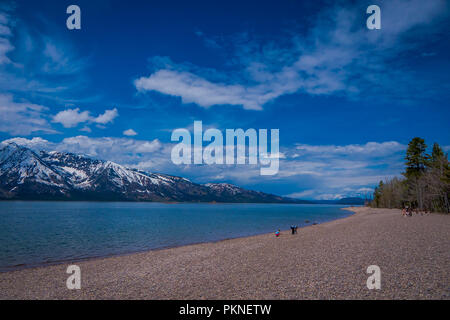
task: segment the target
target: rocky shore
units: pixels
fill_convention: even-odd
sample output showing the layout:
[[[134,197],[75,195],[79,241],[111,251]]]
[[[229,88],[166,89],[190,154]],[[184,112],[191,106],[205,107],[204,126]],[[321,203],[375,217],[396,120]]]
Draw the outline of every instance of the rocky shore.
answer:
[[[0,299],[7,299],[450,299],[450,216],[437,214],[402,217],[399,210],[358,208],[349,208],[357,214],[343,219],[299,229],[295,236],[284,230],[279,238],[271,234],[222,241],[93,260],[75,263],[81,268],[81,290],[68,290],[66,286],[68,262],[65,264],[0,273]],[[369,290],[365,284],[369,275],[366,271],[369,265],[378,265],[381,271],[381,290]]]

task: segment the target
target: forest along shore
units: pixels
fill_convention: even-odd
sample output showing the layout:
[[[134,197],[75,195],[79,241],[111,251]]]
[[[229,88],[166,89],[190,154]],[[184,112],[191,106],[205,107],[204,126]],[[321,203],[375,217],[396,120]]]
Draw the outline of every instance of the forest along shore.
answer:
[[[81,267],[81,290],[68,290],[66,286],[67,275],[67,264],[0,273],[0,299],[353,299],[450,299],[450,216],[441,214],[417,215],[403,218],[399,209],[345,208],[357,213],[350,217],[300,229],[295,236],[284,230],[279,238],[270,234],[133,254],[75,263]],[[379,266],[381,273],[381,290],[368,290],[366,283],[368,278],[367,269],[371,265]]]

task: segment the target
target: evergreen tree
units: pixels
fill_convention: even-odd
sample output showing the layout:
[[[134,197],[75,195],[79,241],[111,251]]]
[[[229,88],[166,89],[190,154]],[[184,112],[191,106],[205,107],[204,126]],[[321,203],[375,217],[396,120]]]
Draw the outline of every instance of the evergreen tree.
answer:
[[[431,167],[438,168],[440,167],[444,159],[445,155],[442,149],[439,145],[438,143],[434,143],[431,156]]]
[[[423,138],[415,137],[409,143],[405,158],[406,162],[406,171],[404,175],[409,179],[412,178],[418,178],[424,171],[428,163],[426,154],[425,153],[427,147]]]
[[[383,186],[383,181],[380,181],[379,184],[380,185],[376,187],[374,191],[374,200],[375,207],[381,207],[381,201]]]
[[[427,210],[450,213],[450,165],[448,156],[438,144],[434,143],[432,150],[431,155],[426,154],[427,147],[423,139],[417,137],[412,139],[408,146],[405,157],[406,163],[406,169],[404,173],[405,179],[394,178],[381,181],[375,189],[373,200],[371,204],[373,207],[394,208],[400,208],[409,205],[420,210]]]

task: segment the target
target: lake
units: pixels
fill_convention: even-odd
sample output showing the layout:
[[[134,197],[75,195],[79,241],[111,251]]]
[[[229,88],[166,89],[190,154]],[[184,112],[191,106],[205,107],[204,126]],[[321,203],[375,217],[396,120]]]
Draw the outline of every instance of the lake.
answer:
[[[0,271],[4,271],[71,260],[79,260],[178,246],[202,242],[218,241],[224,239],[248,236],[288,229],[294,223],[300,227],[309,225],[313,222],[320,223],[349,216],[353,213],[340,209],[346,206],[330,205],[273,204],[196,204],[189,203],[177,204],[118,202],[42,202],[0,201]]]

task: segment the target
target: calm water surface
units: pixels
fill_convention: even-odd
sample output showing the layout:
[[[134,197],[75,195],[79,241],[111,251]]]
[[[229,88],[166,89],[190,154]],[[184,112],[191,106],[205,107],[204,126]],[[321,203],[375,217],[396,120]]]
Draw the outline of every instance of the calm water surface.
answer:
[[[172,204],[150,203],[98,202],[21,202],[0,201],[0,271],[63,261],[122,254],[151,249],[177,246],[201,242],[205,242],[272,232],[279,228],[283,230],[294,224],[304,226],[315,222],[319,223],[348,216],[352,213],[339,209],[345,206],[327,205],[254,204]]]

